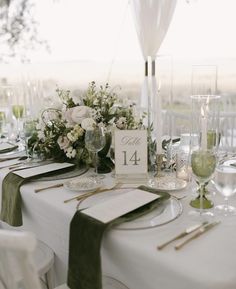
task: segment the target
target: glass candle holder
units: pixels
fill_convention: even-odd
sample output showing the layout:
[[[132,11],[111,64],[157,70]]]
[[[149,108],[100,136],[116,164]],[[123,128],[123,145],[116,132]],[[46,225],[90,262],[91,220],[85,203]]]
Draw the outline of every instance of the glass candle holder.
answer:
[[[195,137],[194,144],[194,148],[192,148],[191,159],[191,163],[193,174],[195,178],[198,185],[198,189],[196,190],[197,198],[191,201],[190,205],[196,209],[200,209],[201,213],[203,209],[208,209],[213,207],[213,202],[208,199],[209,192],[206,187],[214,171],[216,164],[216,159],[220,136],[219,131],[219,112],[220,96],[216,95],[191,95],[192,103],[192,122],[191,135]],[[204,173],[204,177],[199,177],[200,173]]]

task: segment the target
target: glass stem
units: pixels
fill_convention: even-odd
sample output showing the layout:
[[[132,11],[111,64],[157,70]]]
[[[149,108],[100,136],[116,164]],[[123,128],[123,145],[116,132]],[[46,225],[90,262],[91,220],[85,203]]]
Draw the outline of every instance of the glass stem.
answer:
[[[28,142],[26,139],[25,144],[25,148],[26,158],[27,156],[26,161],[28,161],[30,160],[29,149]]]
[[[228,211],[229,209],[229,202],[228,197],[226,197],[224,198],[225,202],[225,211]]]
[[[203,210],[203,201],[204,191],[205,185],[204,184],[200,184],[199,193],[200,191],[200,216],[202,214]]]
[[[98,165],[98,152],[95,152],[95,173],[97,176],[98,172],[98,167],[97,169]]]

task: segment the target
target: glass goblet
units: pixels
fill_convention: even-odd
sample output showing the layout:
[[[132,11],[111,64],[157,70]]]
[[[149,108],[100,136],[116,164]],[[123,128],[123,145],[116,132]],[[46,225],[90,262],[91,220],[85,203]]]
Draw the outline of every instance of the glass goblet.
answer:
[[[199,193],[198,197],[190,202],[191,206],[200,210],[200,215],[203,215],[203,209],[208,209],[213,207],[213,203],[209,200],[207,199],[205,194],[206,192],[205,187],[206,183],[210,180],[215,170],[216,164],[216,155],[213,151],[209,150],[203,150],[199,149],[192,152],[191,158],[191,162],[192,172],[198,185],[199,185],[198,192]],[[210,213],[206,212],[206,215],[213,215]]]
[[[236,193],[236,167],[225,165],[224,164],[216,167],[214,178],[212,181],[216,188],[219,193],[224,197],[225,203],[226,204],[221,204],[216,206],[215,208],[215,212],[219,215],[227,216],[231,216],[236,215],[236,209],[234,206],[230,205],[228,199]]]
[[[95,154],[95,174],[94,179],[98,180],[99,176],[98,175],[98,152],[104,148],[106,140],[105,135],[105,133],[103,127],[99,127],[97,126],[92,129],[86,130],[85,137],[85,145],[88,150],[89,151]]]
[[[6,120],[6,116],[4,111],[0,111],[0,143],[2,140],[3,137],[4,139],[4,128]]]
[[[24,105],[17,104],[13,104],[15,105],[12,105],[12,113],[16,120],[16,141],[18,141],[19,140],[19,136],[21,132],[22,128],[22,121],[24,114]]]
[[[28,144],[29,140],[33,135],[36,130],[36,124],[34,120],[32,119],[25,119],[23,123],[23,129],[20,135],[23,140],[24,140],[26,156],[27,156],[26,162],[32,161],[33,154],[31,155],[30,156],[29,146]]]

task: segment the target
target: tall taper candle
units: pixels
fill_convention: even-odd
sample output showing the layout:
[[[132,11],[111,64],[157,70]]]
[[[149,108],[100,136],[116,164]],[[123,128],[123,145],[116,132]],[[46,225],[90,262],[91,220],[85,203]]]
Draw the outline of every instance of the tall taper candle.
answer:
[[[153,119],[154,121],[153,126],[155,130],[154,130],[156,133],[156,154],[162,154],[162,104],[161,95],[159,94],[160,88],[160,82],[157,89],[155,74],[155,60],[152,60],[152,94],[154,109],[153,107],[154,115]]]

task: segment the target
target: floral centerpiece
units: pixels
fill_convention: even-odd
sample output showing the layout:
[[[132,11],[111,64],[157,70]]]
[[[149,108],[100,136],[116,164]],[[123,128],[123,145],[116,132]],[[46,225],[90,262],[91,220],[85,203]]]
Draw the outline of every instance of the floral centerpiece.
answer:
[[[71,95],[70,91],[58,89],[56,91],[60,100],[60,108],[48,108],[43,111],[39,119],[37,120],[36,131],[29,141],[29,146],[30,150],[45,158],[52,158],[58,161],[70,161],[79,165],[84,164],[91,165],[93,162],[93,158],[86,148],[84,138],[86,130],[95,125],[103,126],[106,131],[106,144],[102,151],[98,152],[101,162],[100,170],[107,171],[111,171],[112,163],[107,155],[110,147],[113,129],[138,129],[143,128],[143,118],[146,116],[137,117],[134,104],[126,104],[108,84],[104,86],[97,87],[95,82],[91,82],[85,92],[76,101]]]

